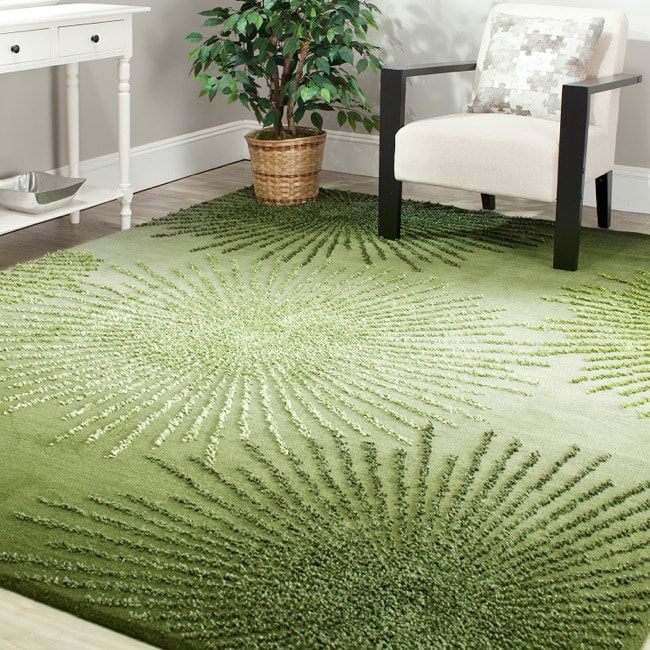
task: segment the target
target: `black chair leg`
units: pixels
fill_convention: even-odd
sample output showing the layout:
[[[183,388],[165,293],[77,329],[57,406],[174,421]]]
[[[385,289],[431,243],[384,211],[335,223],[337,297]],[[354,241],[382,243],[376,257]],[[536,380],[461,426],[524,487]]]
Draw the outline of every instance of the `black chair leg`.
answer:
[[[392,173],[389,175],[381,175],[379,181],[379,235],[384,238],[394,240],[400,238],[401,230],[402,186],[401,182],[395,180]]]
[[[580,189],[580,206],[577,200],[571,200],[558,202],[556,215],[555,230],[554,258],[553,267],[560,270],[577,271],[578,265],[582,211],[582,193]],[[578,190],[576,186],[574,192],[577,196]]]
[[[596,179],[596,194],[597,204],[598,226],[601,228],[610,228],[611,224],[612,198],[612,192],[613,172],[611,171],[606,174]]]
[[[481,193],[482,206],[484,210],[496,210],[496,199],[495,195]]]
[[[401,222],[402,192],[402,182],[395,179],[394,174],[395,150],[395,138],[398,131],[405,125],[405,102],[406,82],[404,76],[400,70],[383,69],[381,75],[380,100],[380,133],[379,188],[379,235],[384,238],[393,240],[400,238]]]
[[[584,184],[584,174],[586,161],[590,99],[588,94],[584,89],[567,86],[563,88],[560,134],[557,204],[553,265],[555,269],[576,271],[578,267]]]

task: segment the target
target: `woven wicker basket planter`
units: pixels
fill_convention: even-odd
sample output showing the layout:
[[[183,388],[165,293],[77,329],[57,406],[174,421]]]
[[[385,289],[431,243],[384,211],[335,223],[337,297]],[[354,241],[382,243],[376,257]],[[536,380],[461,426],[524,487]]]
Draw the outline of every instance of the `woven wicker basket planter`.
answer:
[[[263,203],[288,205],[304,203],[315,200],[318,196],[326,135],[324,132],[310,128],[301,128],[301,132],[308,134],[302,137],[282,140],[260,139],[259,135],[265,130],[252,131],[245,136],[249,147],[256,195],[258,200]]]

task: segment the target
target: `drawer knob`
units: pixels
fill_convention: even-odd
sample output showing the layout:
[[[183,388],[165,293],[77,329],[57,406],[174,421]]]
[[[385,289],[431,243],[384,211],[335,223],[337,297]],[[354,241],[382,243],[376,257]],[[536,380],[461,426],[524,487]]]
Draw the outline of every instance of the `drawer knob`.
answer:
[[[98,35],[92,35],[91,37],[91,41],[96,44],[100,42],[100,36]]]
[[[19,45],[15,45],[11,47],[11,52],[15,54],[19,54],[21,50],[21,49]]]

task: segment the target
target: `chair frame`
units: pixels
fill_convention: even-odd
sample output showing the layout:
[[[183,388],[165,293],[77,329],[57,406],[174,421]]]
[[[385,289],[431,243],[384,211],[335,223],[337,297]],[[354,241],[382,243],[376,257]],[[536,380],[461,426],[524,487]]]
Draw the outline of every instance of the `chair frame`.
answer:
[[[578,263],[591,99],[592,95],[642,83],[642,75],[620,74],[613,76],[586,80],[564,85],[562,96],[559,154],[557,203],[553,268],[575,272]],[[395,135],[405,124],[406,81],[410,77],[476,70],[477,61],[463,61],[454,63],[425,64],[400,67],[383,67],[381,73],[380,108],[379,212],[379,236],[388,239],[399,239],[401,230],[402,182],[394,179]],[[598,225],[602,228],[609,228],[611,221],[612,171],[596,179]],[[481,194],[484,209],[493,210],[497,207],[494,195]]]

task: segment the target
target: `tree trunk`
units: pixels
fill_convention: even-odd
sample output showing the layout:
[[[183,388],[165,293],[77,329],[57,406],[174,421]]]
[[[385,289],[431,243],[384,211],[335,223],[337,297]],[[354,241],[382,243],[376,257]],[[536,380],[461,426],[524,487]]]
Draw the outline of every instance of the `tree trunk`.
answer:
[[[298,60],[295,71],[296,89],[296,93],[299,89],[303,78],[303,72],[305,61],[308,55],[309,49],[309,41],[302,41],[298,56]],[[297,126],[295,122],[295,93],[290,98],[287,104],[287,112],[288,130],[292,137],[297,137]]]
[[[293,59],[291,56],[287,55],[284,60],[284,64],[282,70],[281,81],[280,85],[283,90],[287,84],[291,79],[293,70]],[[283,102],[282,111],[283,114],[286,108],[288,131],[293,135],[293,130],[295,129],[294,122],[294,111],[291,99],[287,100],[285,105]]]
[[[282,125],[284,110],[280,97],[281,94],[282,82],[279,69],[276,67],[273,75],[270,96],[270,100],[271,106],[277,111],[277,117],[273,125],[274,134],[277,138],[281,137],[283,129]],[[273,35],[269,40],[272,45],[277,46],[277,38]],[[273,55],[269,52],[266,56],[270,59]]]
[[[295,122],[295,102],[292,97],[288,102],[286,107],[287,117],[287,122],[288,130],[291,136],[295,137],[297,133],[297,128]]]
[[[278,139],[282,136],[283,132],[283,126],[284,106],[279,105],[275,108],[278,112],[278,117],[274,125],[274,130],[275,134]]]

